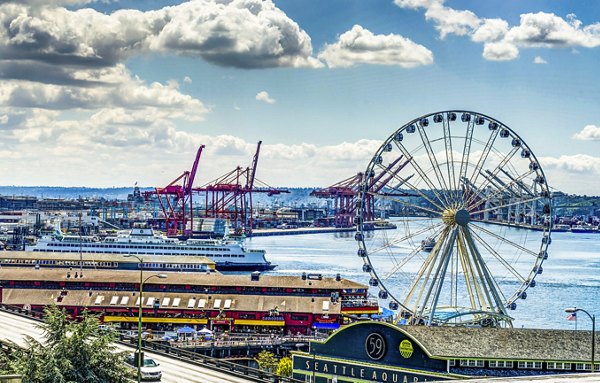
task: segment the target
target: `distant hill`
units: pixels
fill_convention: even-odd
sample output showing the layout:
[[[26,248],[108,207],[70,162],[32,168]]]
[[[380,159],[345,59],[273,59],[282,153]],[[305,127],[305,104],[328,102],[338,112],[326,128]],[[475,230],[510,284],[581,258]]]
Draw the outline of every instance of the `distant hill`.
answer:
[[[0,195],[5,196],[25,196],[41,198],[85,199],[89,198],[113,200],[125,200],[128,194],[133,193],[133,187],[96,188],[80,187],[33,186],[0,186]],[[308,196],[314,188],[290,188],[290,193],[284,193],[269,197],[265,194],[257,193],[252,197],[255,203],[267,205],[303,206],[310,204],[315,204],[320,205],[325,203],[324,200]],[[140,187],[141,191],[154,190],[150,187]]]

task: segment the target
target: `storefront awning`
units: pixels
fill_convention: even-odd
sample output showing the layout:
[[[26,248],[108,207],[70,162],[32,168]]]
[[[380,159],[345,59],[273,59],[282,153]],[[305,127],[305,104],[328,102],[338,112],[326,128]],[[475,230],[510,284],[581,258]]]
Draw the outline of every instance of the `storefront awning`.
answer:
[[[244,325],[265,326],[277,326],[281,327],[285,326],[285,321],[283,320],[256,320],[240,319],[236,319],[234,323],[236,324],[234,325]]]
[[[314,322],[312,326],[313,328],[318,329],[323,329],[332,330],[337,329],[341,326],[340,325],[339,323],[324,323]]]

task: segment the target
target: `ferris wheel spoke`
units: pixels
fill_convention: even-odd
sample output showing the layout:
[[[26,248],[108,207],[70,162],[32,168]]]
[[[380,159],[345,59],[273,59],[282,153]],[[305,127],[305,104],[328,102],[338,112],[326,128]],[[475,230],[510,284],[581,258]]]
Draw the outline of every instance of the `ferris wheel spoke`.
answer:
[[[458,184],[460,185],[463,179],[466,179],[467,170],[469,162],[470,153],[473,136],[474,126],[475,122],[472,120],[470,120],[467,125],[467,129],[464,143],[462,157],[459,174]],[[463,200],[464,198],[464,192],[463,194]]]
[[[493,277],[479,251],[470,234],[470,231],[466,226],[461,229],[463,233],[477,269],[480,274],[480,279],[485,283],[487,287],[485,290],[487,297],[487,310],[500,310],[502,314],[506,315],[504,304],[503,296],[498,284]]]
[[[432,301],[429,314],[429,323],[432,323],[442,290],[443,285],[447,271],[452,255],[453,250],[456,240],[458,228],[452,228],[445,246],[439,263],[434,276],[433,283],[431,284],[424,301],[428,302],[431,297]],[[421,308],[421,316],[423,312],[424,307]],[[433,296],[430,295],[433,293]]]
[[[398,263],[393,266],[386,274],[386,280],[392,275],[398,271],[402,271],[404,266],[423,250],[422,245],[412,250],[411,253],[404,258]],[[435,238],[442,233],[443,228],[439,229],[431,236],[428,238]],[[438,224],[437,227],[443,226],[442,224]]]
[[[477,242],[478,242],[495,258],[514,276],[522,283],[526,282],[526,278],[522,276],[519,272],[494,250],[485,240],[474,231],[470,231],[470,233]]]
[[[471,225],[478,230],[507,244],[523,252],[531,255],[535,257],[539,257],[539,254],[532,251],[501,236],[494,233],[489,230],[486,229],[479,225],[477,225],[470,221],[469,225]]]
[[[431,146],[431,143],[421,123],[418,123],[417,125],[421,139],[423,143],[430,162],[434,171],[436,177],[444,198],[447,205],[451,205],[447,195],[442,191],[448,191],[449,189],[444,179],[438,162],[434,152]]]
[[[507,164],[518,151],[520,147],[513,147],[511,150],[502,160],[490,174],[494,178],[500,171],[500,169],[504,168]],[[486,179],[482,184],[478,186],[474,183],[469,181],[469,184],[477,187],[480,191],[484,189],[487,185],[490,182]],[[474,195],[470,195],[466,200],[465,205],[469,205],[473,201]]]
[[[384,250],[391,247],[393,245],[408,241],[429,231],[436,230],[440,227],[444,225],[443,223],[436,223],[438,224],[433,224],[425,227],[402,237],[391,241],[387,241],[384,246],[381,246],[372,250],[369,250],[370,253],[376,253]]]
[[[419,304],[421,301],[421,297],[426,286],[441,249],[449,234],[449,228],[446,226],[442,232],[438,241],[415,276],[414,276],[403,304],[408,307],[410,306],[413,295],[419,290],[413,306],[412,312],[416,313],[419,308]],[[425,307],[425,302],[423,302],[421,306]]]
[[[457,185],[455,177],[454,161],[453,154],[452,138],[451,136],[450,121],[447,116],[442,120],[443,126],[444,140],[446,156],[446,160],[448,175],[448,179],[449,187],[451,188],[452,202],[455,203],[457,202]]]
[[[498,134],[499,130],[497,129],[492,131],[485,146],[476,166],[469,180],[471,184],[476,185],[477,178],[478,178],[482,168],[486,161],[493,147],[493,145]]]
[[[509,207],[517,205],[525,204],[539,200],[545,198],[541,196],[537,196],[532,198],[517,201],[508,203],[501,205],[472,212],[469,213],[473,215],[478,214],[479,214]]]
[[[414,158],[414,156],[410,154],[406,148],[399,142],[394,142],[398,148],[407,159],[409,159],[412,166],[422,179],[427,185],[439,202],[440,204],[444,205],[445,199],[439,196],[437,189],[431,180],[422,169],[418,164]],[[437,203],[434,205],[439,206]],[[443,208],[440,209],[443,210]]]
[[[463,273],[465,284],[472,309],[476,309],[482,305],[477,303],[483,301],[483,293],[481,287],[478,282],[469,257],[463,234],[459,232],[457,240],[457,253]]]
[[[390,189],[401,192],[400,187],[402,186],[406,186],[413,191],[420,197],[425,199],[431,204],[439,209],[438,213],[445,209],[441,205],[431,199],[416,186],[408,181],[415,175],[412,174],[404,178],[399,176],[395,173],[390,171],[387,167],[380,166],[382,169],[390,174],[391,179],[398,181],[398,184]],[[382,198],[386,196],[385,194],[381,194]],[[372,190],[370,193],[374,193]],[[381,186],[379,189],[382,190]],[[431,190],[433,191],[435,195],[435,191]],[[439,201],[439,196],[437,201]]]
[[[501,187],[494,190],[492,194],[485,195],[486,201],[497,197],[506,192],[516,185],[522,184],[522,180],[534,173],[536,171],[530,170],[515,178],[510,176],[511,181],[505,184]],[[466,208],[470,210],[482,203],[476,199],[481,195],[482,190],[480,188],[474,198],[476,200]],[[528,189],[527,194],[531,196],[536,195]],[[525,188],[524,184],[521,188]],[[501,171],[505,172],[504,170]]]
[[[441,210],[437,210],[431,209],[418,205],[409,203],[404,201],[400,199],[395,196],[383,194],[372,192],[368,192],[371,196],[380,198],[388,200],[402,204],[403,206],[412,207],[412,208],[433,214],[435,216],[440,216],[442,212]]]

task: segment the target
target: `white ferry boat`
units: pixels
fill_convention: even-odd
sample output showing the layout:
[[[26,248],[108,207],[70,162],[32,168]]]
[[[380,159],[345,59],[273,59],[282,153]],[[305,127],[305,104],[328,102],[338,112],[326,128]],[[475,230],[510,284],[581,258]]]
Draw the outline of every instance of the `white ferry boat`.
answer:
[[[218,270],[228,270],[235,271],[244,270],[259,271],[270,270],[277,267],[266,260],[264,250],[255,250],[247,249],[238,241],[227,239],[188,239],[184,241],[162,235],[154,232],[152,228],[131,228],[133,229],[119,231],[116,236],[110,236],[103,239],[93,236],[64,235],[60,232],[44,235],[39,239],[35,245],[26,246],[25,251],[42,252],[66,252],[131,254],[138,255],[204,256],[214,261]]]

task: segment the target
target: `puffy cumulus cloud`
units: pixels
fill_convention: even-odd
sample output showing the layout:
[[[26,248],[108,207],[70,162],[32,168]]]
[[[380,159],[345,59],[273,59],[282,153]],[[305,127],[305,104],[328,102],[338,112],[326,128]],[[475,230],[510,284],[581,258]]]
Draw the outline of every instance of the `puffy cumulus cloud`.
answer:
[[[541,12],[521,14],[519,25],[511,26],[504,20],[496,18],[491,19],[479,17],[469,10],[456,10],[444,5],[444,0],[395,0],[395,4],[402,8],[417,9],[425,8],[425,18],[433,22],[442,39],[451,34],[470,37],[472,41],[484,44],[483,57],[489,60],[502,61],[514,60],[518,57],[520,48],[540,47],[544,48],[577,47],[594,48],[600,46],[600,22],[594,23],[586,26],[572,14],[567,15],[565,19],[552,13]]]
[[[242,68],[287,67],[321,67],[321,63],[313,57],[310,36],[270,1],[252,0],[196,0],[152,11],[120,10],[106,14],[87,8],[72,10],[52,4],[38,7],[25,3],[0,3],[0,78],[21,79],[57,84],[98,85],[91,79],[76,78],[74,74],[82,71],[115,66],[131,56],[152,52],[164,52],[202,57],[206,60],[219,65]]]
[[[574,135],[573,138],[577,140],[594,141],[600,141],[600,128],[599,126],[591,125],[587,125],[579,132]]]
[[[192,79],[188,76],[184,76],[183,80],[185,84],[186,83],[188,84],[192,83]]]
[[[326,44],[317,57],[326,62],[329,67],[349,67],[360,63],[386,65],[396,65],[407,68],[431,64],[433,60],[433,54],[429,49],[402,36],[393,34],[385,35],[375,35],[368,30],[358,25],[354,25],[352,29],[339,36],[338,41],[333,44]]]
[[[288,66],[297,67],[317,67],[322,66],[317,60],[311,57],[312,51],[311,39],[305,31],[301,30],[297,23],[289,18],[269,0],[231,0],[227,1],[199,0],[184,3],[177,6],[165,8],[164,13],[168,22],[152,40],[151,49],[161,51],[174,51],[185,54],[199,56],[217,65],[244,68],[255,68]]]
[[[497,41],[501,39],[505,36],[509,29],[509,24],[505,20],[499,19],[484,19],[482,24],[477,28],[476,28],[471,36],[471,39],[476,42],[492,42]]]
[[[572,171],[570,172],[587,173],[592,173],[596,175],[600,174],[600,157],[595,157],[583,154],[578,154],[574,155],[563,155],[558,158],[550,157],[541,157],[540,160],[541,164],[546,168],[551,168]]]
[[[503,42],[499,42],[487,43],[484,45],[483,56],[485,59],[495,61],[507,61],[515,59],[519,56],[519,51],[517,47],[513,44],[502,41]]]
[[[506,37],[509,40],[522,46],[545,47],[580,47],[593,48],[600,45],[600,23],[591,24],[582,28],[582,23],[573,15],[568,15],[568,21],[552,13],[539,12],[537,13],[528,13],[520,16],[520,25],[511,28]]]
[[[536,56],[533,61],[534,64],[547,64],[547,61],[543,58],[540,56]]]
[[[271,97],[268,92],[264,91],[260,91],[260,92],[256,94],[255,98],[258,102],[259,101],[270,104],[273,104],[277,101]]]
[[[84,118],[57,118],[61,112],[33,109],[11,113],[0,109],[0,115],[8,115],[9,127],[2,126],[3,138],[0,142],[0,167],[6,184],[28,184],[105,186],[129,185],[136,181],[144,185],[163,186],[190,167],[199,145],[205,144],[195,185],[203,185],[232,170],[237,166],[249,166],[257,144],[235,136],[223,135],[212,136],[180,130],[174,125],[144,111],[134,112],[118,108],[106,108]],[[284,186],[324,186],[364,169],[381,143],[377,141],[362,140],[324,146],[311,143],[290,144],[274,143],[262,145],[257,177],[268,184]]]
[[[176,84],[163,84],[156,82],[147,84],[137,78],[132,77],[127,69],[122,64],[96,75],[107,84],[101,87],[80,87],[17,81],[7,81],[0,84],[0,104],[5,106],[53,109],[97,109],[109,107],[119,107],[137,110],[152,109],[159,113],[173,119],[179,118],[192,121],[201,120],[208,110],[202,102],[188,95],[182,94],[177,88]]]

